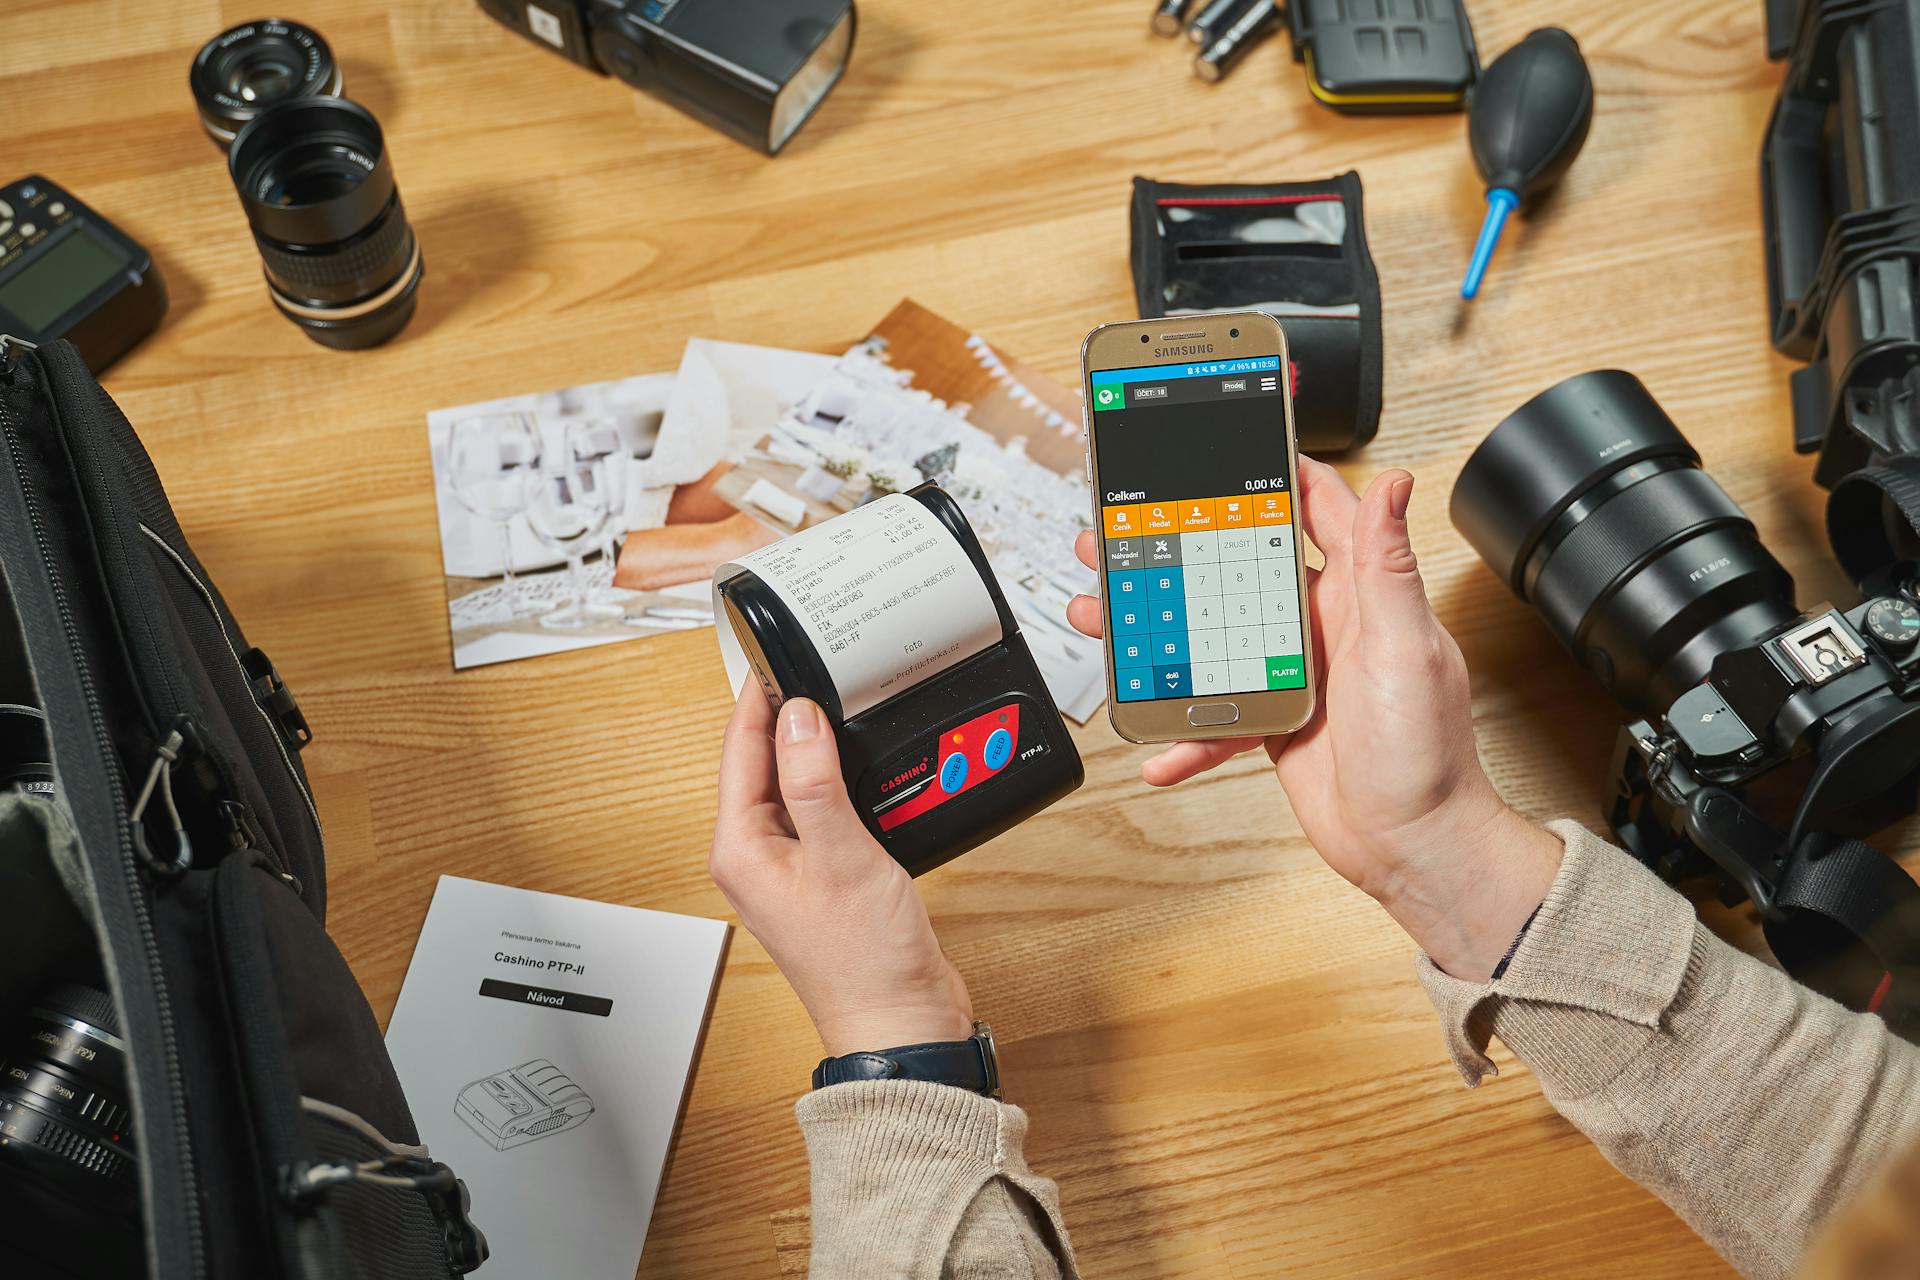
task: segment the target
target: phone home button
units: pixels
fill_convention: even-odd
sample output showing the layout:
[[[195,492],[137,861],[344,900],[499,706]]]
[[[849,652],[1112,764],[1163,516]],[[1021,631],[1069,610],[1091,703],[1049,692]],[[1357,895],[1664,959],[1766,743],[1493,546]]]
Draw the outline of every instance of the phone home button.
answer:
[[[1190,725],[1196,727],[1208,727],[1234,724],[1240,719],[1240,711],[1236,704],[1229,702],[1193,704],[1187,709],[1187,718]]]

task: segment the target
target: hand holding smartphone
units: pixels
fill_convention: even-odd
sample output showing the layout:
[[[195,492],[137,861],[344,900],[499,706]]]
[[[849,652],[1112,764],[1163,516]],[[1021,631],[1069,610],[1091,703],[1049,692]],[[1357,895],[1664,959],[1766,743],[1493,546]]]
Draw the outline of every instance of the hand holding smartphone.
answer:
[[[1100,326],[1083,344],[1082,370],[1088,422],[1089,469],[1110,685],[1109,719],[1120,736],[1141,743],[1283,734],[1299,729],[1312,714],[1317,696],[1300,536],[1292,503],[1297,487],[1297,456],[1286,343],[1278,322],[1261,311],[1181,316]]]
[[[1263,747],[1306,837],[1334,871],[1376,898],[1443,970],[1467,981],[1484,981],[1558,874],[1561,840],[1506,807],[1477,760],[1465,658],[1432,611],[1415,561],[1407,517],[1415,481],[1405,470],[1386,470],[1358,496],[1334,469],[1293,456],[1284,411],[1228,412],[1240,373],[1196,372],[1213,385],[1172,391],[1189,366],[1272,357],[1217,351],[1148,366],[1115,364],[1100,330],[1089,340],[1090,456],[1097,528],[1080,534],[1075,553],[1103,579],[1101,599],[1079,595],[1068,606],[1069,623],[1084,634],[1105,638],[1115,699],[1110,710],[1117,732],[1135,741],[1181,740],[1141,764],[1142,778],[1154,787],[1178,784]],[[1260,631],[1266,669],[1226,662],[1227,691],[1205,695],[1216,632],[1254,643],[1253,632],[1235,624],[1245,592],[1220,592],[1229,626],[1209,628],[1214,583],[1237,585],[1245,555],[1235,531],[1235,485],[1256,484],[1284,441],[1289,519],[1255,522],[1254,566],[1288,546],[1300,627],[1298,675],[1291,668],[1292,633]],[[1158,335],[1200,329],[1247,338],[1247,318],[1202,316],[1124,326],[1134,352],[1210,341]],[[1212,496],[1213,528],[1175,530],[1166,553],[1145,526],[1157,507],[1180,523],[1205,517],[1205,505],[1173,494]],[[1137,609],[1131,556],[1173,553],[1176,544],[1183,563],[1148,570],[1145,615]],[[1311,528],[1325,562],[1308,593],[1298,551],[1303,528]],[[1275,570],[1257,596],[1263,608],[1286,610],[1288,570]],[[1232,724],[1208,724],[1224,701],[1238,714]],[[1316,672],[1313,630],[1326,646],[1326,670]],[[1270,485],[1245,491],[1258,499],[1275,493]]]

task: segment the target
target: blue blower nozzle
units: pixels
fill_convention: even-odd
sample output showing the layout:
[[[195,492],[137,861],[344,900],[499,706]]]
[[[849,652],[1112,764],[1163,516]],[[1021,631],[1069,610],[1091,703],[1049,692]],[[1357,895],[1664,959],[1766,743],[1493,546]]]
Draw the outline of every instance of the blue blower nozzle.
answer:
[[[1565,173],[1587,138],[1595,96],[1589,70],[1573,36],[1558,28],[1541,28],[1495,59],[1482,76],[1469,110],[1468,135],[1474,161],[1487,188],[1488,209],[1461,292],[1463,299],[1475,298],[1501,231],[1515,207],[1529,206]]]
[[[1487,211],[1461,289],[1461,298],[1470,300],[1477,295],[1494,251],[1510,214],[1520,203],[1518,193],[1504,188],[1494,188],[1487,193]]]

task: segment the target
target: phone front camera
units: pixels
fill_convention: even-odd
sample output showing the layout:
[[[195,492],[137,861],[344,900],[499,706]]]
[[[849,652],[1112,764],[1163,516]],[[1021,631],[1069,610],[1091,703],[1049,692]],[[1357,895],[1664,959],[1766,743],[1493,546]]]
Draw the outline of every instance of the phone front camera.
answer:
[[[1144,344],[1149,341],[1149,335],[1144,333],[1140,337],[1141,342]]]
[[[1230,337],[1237,339],[1240,335],[1240,331],[1236,328],[1232,328],[1230,331]]]

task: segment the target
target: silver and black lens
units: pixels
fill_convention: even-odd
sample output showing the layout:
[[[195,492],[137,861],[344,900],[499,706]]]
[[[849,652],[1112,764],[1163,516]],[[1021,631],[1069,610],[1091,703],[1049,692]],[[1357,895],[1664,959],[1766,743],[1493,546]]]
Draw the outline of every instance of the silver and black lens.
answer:
[[[1701,469],[1698,455],[1638,379],[1621,371],[1600,371],[1569,378],[1537,396],[1496,427],[1467,460],[1450,500],[1451,520],[1481,556],[1624,705],[1642,715],[1659,716],[1681,692],[1705,679],[1716,655],[1751,643],[1797,617],[1791,577],[1765,549],[1741,508]]]
[[[86,985],[65,982],[40,995],[0,1038],[0,1243],[0,1259],[29,1269],[8,1274],[99,1276],[132,1274],[140,1268],[139,1192],[131,1107],[127,1090],[127,1058],[113,1001],[106,993]]]
[[[278,19],[264,19],[232,27],[204,45],[191,65],[190,84],[204,129],[223,150],[230,147],[239,131],[269,105],[285,100],[339,96],[343,90],[342,74],[324,37],[301,23]]]
[[[241,130],[229,154],[229,170],[252,228],[274,304],[316,342],[339,349],[363,349],[386,341],[404,327],[413,314],[424,263],[417,239],[406,218],[378,122],[364,107],[343,98],[292,99],[269,107]]]

